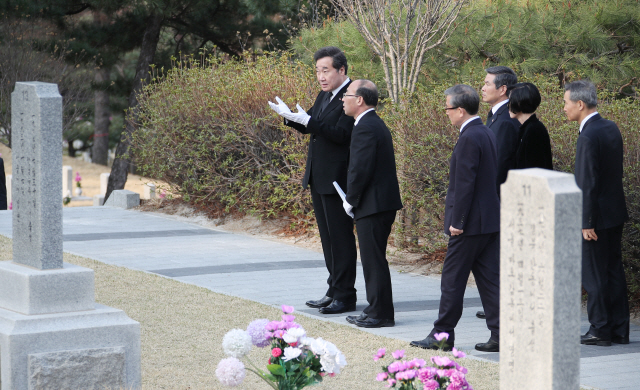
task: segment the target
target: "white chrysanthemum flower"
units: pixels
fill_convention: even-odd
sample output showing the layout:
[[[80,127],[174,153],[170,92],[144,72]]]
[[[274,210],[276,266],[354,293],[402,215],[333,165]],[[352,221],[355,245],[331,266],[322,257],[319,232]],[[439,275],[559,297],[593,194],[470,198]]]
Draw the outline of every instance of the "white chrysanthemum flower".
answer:
[[[252,339],[250,335],[244,330],[240,329],[232,329],[224,336],[222,344],[224,352],[228,355],[236,358],[240,358],[248,354],[252,347]]]
[[[314,338],[308,337],[302,337],[300,340],[300,344],[304,346],[308,346],[310,347],[315,340]]]
[[[246,375],[245,367],[242,362],[235,358],[231,357],[220,361],[215,372],[216,376],[223,385],[233,387],[238,385],[242,383]]]
[[[340,369],[346,365],[346,359],[342,353],[337,348],[333,343],[318,338],[311,346],[313,352],[320,356],[320,361],[323,370],[327,373],[333,373],[338,374],[340,373]]]
[[[287,347],[284,350],[284,356],[283,361],[288,361],[296,358],[299,357],[302,352],[301,348]]]
[[[294,343],[298,343],[300,339],[306,335],[306,331],[302,328],[291,328],[283,335],[283,339],[286,343],[290,344]]]

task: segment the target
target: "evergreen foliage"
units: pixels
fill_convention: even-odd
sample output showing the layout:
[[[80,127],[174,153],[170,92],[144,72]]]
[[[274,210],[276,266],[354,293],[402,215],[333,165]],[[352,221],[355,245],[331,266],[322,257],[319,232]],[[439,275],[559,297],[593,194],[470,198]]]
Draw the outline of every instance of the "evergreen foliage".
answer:
[[[600,87],[639,98],[640,94],[636,90],[640,83],[640,0],[590,0],[571,2],[554,0],[535,1],[473,0],[463,11],[449,40],[426,55],[420,81],[425,85],[455,83],[479,70],[499,64],[512,67],[520,75],[542,74],[555,77],[560,85],[571,79],[589,78]],[[368,77],[379,86],[384,86],[381,66],[356,29],[347,22],[327,20],[323,29],[309,29],[301,31],[299,36],[290,40],[290,47],[305,63],[311,63],[313,53],[318,47],[334,45],[344,49],[357,77]]]

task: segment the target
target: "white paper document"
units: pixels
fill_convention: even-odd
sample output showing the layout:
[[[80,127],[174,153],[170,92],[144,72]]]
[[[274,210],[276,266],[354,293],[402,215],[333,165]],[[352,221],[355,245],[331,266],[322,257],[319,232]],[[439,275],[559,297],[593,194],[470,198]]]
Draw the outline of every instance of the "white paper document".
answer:
[[[346,195],[342,189],[341,188],[339,184],[335,181],[334,180],[333,184],[342,200],[344,201],[342,202],[346,201]]]

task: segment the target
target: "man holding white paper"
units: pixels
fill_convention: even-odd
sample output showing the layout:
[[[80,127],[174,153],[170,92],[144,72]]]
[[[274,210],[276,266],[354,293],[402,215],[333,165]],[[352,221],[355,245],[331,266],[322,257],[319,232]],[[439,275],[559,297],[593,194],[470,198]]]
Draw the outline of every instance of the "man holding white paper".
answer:
[[[378,92],[374,83],[368,80],[358,80],[351,83],[342,98],[345,114],[356,118],[351,138],[347,190],[343,206],[347,214],[355,218],[361,258],[365,280],[367,300],[369,304],[359,316],[348,316],[347,321],[361,327],[374,328],[395,326],[391,279],[386,254],[387,241],[397,212],[402,206],[396,170],[394,151],[390,131],[375,111],[378,101]]]
[[[316,63],[316,75],[321,89],[312,108],[307,113],[297,104],[297,112],[292,112],[280,98],[276,97],[276,103],[269,102],[270,107],[284,118],[285,125],[289,126],[304,134],[310,134],[309,148],[303,185],[305,189],[310,187],[314,211],[321,239],[326,266],[329,272],[328,283],[329,287],[323,298],[306,302],[307,306],[317,308],[324,314],[337,314],[355,310],[357,297],[355,287],[357,254],[353,230],[354,224],[353,219],[346,215],[342,208],[342,200],[332,184],[335,180],[345,189],[346,183],[350,140],[354,118],[344,115],[340,98],[352,81],[347,76],[347,61],[343,52],[337,47],[325,47],[318,50],[314,56]]]

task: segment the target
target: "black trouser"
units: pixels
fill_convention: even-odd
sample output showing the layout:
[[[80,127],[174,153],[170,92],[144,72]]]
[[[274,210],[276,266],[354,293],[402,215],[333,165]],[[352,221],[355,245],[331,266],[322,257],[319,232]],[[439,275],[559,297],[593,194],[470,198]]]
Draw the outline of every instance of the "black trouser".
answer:
[[[353,229],[354,223],[352,218],[348,216],[343,208],[342,201],[338,194],[320,194],[311,186],[312,201],[319,231],[326,265],[329,272],[327,282],[329,286],[326,295],[336,300],[346,303],[356,302],[357,298],[355,286],[357,253]]]
[[[588,295],[587,304],[588,317],[591,325],[589,331],[593,336],[609,339],[613,336],[620,336],[625,337],[629,335],[629,326],[630,318],[625,274],[622,262],[621,244],[623,225],[607,229],[595,230],[598,239],[589,241],[583,239],[582,252],[582,283]]]
[[[364,274],[367,300],[370,305],[362,311],[370,317],[376,319],[394,319],[394,311],[391,281],[389,267],[386,257],[387,242],[397,212],[393,210],[374,214],[356,220],[356,224],[362,265]]]
[[[499,232],[494,233],[466,236],[453,236],[449,238],[447,254],[443,265],[441,281],[441,295],[438,318],[434,323],[434,330],[451,334],[449,340],[453,342],[455,338],[454,330],[462,314],[463,308],[464,294],[470,273],[473,272],[485,313],[487,326],[491,332],[491,339],[499,341],[500,290],[499,257]]]

